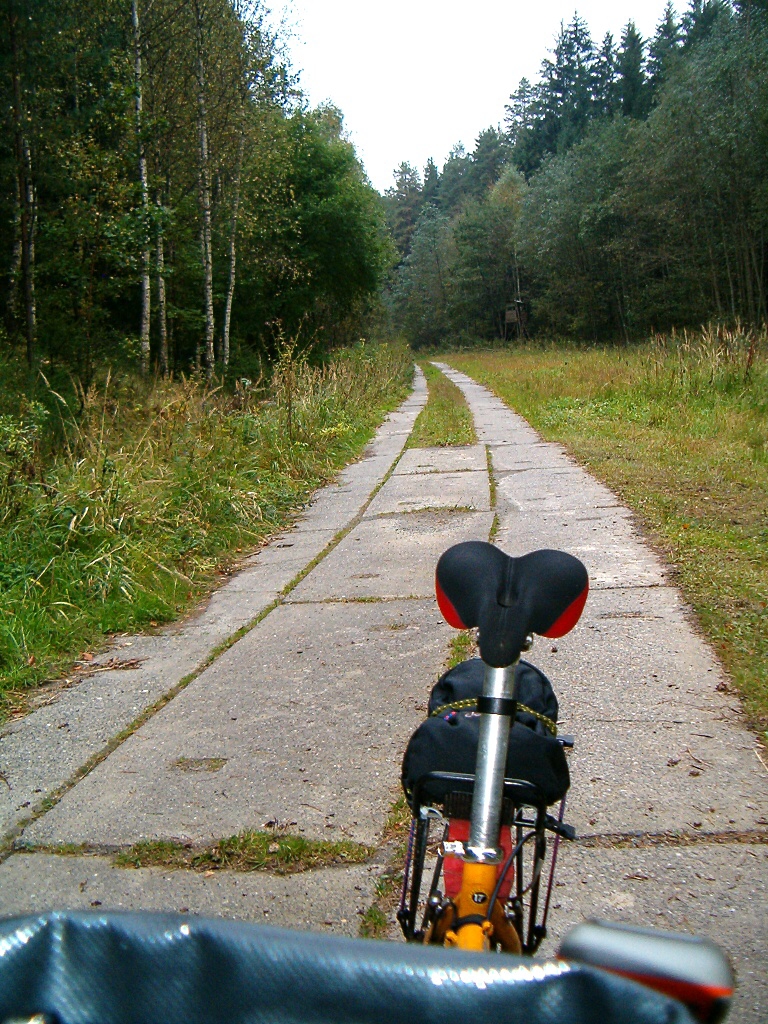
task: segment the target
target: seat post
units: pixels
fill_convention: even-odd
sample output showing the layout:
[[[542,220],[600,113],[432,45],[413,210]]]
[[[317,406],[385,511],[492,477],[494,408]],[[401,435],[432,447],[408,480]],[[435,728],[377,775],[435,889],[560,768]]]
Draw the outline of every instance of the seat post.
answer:
[[[510,730],[516,711],[514,685],[516,664],[496,669],[485,663],[483,694],[477,704],[481,717],[469,836],[465,854],[465,860],[483,863],[497,862],[502,858],[498,846],[503,788]]]

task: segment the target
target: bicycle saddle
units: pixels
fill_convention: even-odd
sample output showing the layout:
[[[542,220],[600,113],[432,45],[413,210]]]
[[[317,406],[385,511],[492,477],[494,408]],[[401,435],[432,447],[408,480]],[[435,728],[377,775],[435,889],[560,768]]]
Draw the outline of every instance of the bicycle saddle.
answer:
[[[577,558],[564,552],[545,549],[514,558],[488,542],[469,541],[452,546],[439,558],[436,571],[436,594],[439,607],[446,621],[457,630],[479,626],[479,648],[482,659],[490,666],[499,668],[514,664],[525,646],[527,635],[532,632],[551,638],[563,636],[576,625],[586,602],[589,586],[587,570]]]

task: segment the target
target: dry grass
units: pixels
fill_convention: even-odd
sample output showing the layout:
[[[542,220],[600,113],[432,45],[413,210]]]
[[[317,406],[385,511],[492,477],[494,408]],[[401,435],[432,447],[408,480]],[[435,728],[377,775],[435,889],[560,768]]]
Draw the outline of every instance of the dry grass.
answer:
[[[262,871],[278,874],[292,874],[335,865],[364,863],[374,854],[374,848],[346,840],[332,842],[312,840],[280,830],[266,831],[246,831],[202,848],[166,841],[149,841],[140,843],[115,855],[114,866],[129,868],[162,867],[177,869],[189,869],[202,872],[225,869],[239,872]]]

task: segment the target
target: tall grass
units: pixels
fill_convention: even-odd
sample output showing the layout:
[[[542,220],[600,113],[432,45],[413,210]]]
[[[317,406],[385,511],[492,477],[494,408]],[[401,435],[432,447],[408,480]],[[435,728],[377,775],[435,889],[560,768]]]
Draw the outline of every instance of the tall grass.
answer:
[[[211,585],[218,569],[277,530],[300,509],[312,490],[359,452],[384,414],[404,396],[410,374],[410,358],[403,349],[360,346],[313,368],[290,343],[283,346],[268,385],[240,380],[233,394],[192,377],[146,386],[131,378],[109,378],[68,398],[50,391],[46,403],[22,400],[17,414],[0,416],[0,698],[8,708],[8,691],[44,680],[105,634],[133,630],[172,619]],[[51,452],[53,435],[60,439]]]
[[[548,439],[563,441],[577,458],[635,509],[649,534],[669,560],[702,625],[735,682],[754,722],[768,727],[768,336],[736,326],[732,329],[716,327],[655,338],[638,347],[581,349],[561,346],[529,346],[498,353],[451,356],[449,362],[490,386]]]

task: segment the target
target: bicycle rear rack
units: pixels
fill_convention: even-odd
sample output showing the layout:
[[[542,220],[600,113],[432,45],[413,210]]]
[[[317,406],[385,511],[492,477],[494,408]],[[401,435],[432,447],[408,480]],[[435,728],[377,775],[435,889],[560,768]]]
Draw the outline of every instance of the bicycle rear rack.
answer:
[[[452,903],[440,887],[445,858],[441,848],[447,838],[450,820],[467,820],[470,816],[474,776],[447,772],[431,772],[420,779],[414,789],[412,805],[413,812],[398,919],[407,942],[439,941],[435,925],[441,916],[451,911]],[[575,839],[575,830],[563,822],[565,799],[561,801],[557,817],[550,814],[538,788],[524,780],[504,779],[501,827],[510,829],[512,847],[504,867],[504,874],[514,870],[513,886],[504,904],[504,914],[515,926],[524,954],[533,955],[546,935],[546,925],[554,877],[559,839]],[[540,912],[541,877],[547,850],[547,831],[555,835],[545,898]],[[435,861],[428,885],[423,884],[429,851],[434,851]],[[447,795],[440,801],[433,801],[426,793],[434,785]],[[503,883],[503,875],[497,887],[497,892]],[[493,899],[487,913],[492,913]],[[417,924],[421,908],[421,922]],[[532,851],[526,856],[529,845]]]

